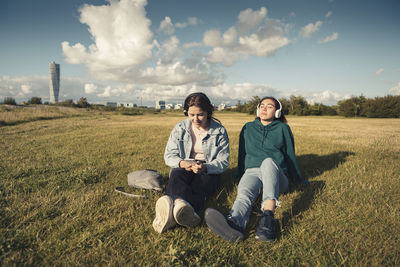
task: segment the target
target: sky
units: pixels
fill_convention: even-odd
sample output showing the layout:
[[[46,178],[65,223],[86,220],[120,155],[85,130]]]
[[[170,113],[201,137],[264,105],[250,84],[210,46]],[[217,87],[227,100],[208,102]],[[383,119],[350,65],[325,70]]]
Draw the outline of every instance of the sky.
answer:
[[[174,104],[181,103],[188,94],[194,92],[205,92],[216,106],[220,104],[235,105],[238,101],[247,102],[255,96],[288,97],[292,95],[303,96],[308,102],[335,105],[339,101],[350,97],[363,95],[369,98],[400,94],[400,0],[392,0],[201,0],[72,0],[66,1],[44,0],[0,0],[0,98],[13,97],[18,102],[26,101],[33,97],[41,97],[43,101],[49,101],[49,63],[54,60],[61,68],[60,100],[86,98],[91,103],[115,102],[154,106],[157,99]]]

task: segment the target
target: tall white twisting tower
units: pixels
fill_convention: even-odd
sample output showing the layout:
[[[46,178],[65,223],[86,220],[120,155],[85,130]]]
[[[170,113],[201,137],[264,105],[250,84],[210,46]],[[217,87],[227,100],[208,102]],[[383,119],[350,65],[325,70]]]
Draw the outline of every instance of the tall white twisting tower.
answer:
[[[56,62],[52,61],[49,66],[50,66],[50,82],[49,86],[50,90],[50,102],[53,103],[57,103],[58,101],[59,92],[60,84],[60,65],[55,63]]]

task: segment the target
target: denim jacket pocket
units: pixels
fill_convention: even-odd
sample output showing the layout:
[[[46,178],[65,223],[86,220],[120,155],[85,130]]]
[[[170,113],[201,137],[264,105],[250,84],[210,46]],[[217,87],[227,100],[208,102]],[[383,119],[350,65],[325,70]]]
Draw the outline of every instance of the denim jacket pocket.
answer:
[[[182,139],[178,139],[178,143],[179,155],[180,158],[185,158],[184,142],[184,140]]]

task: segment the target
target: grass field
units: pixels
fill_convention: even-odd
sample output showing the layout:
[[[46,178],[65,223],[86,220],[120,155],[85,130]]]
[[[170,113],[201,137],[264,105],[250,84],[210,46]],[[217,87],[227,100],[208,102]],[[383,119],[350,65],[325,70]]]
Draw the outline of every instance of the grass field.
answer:
[[[180,265],[215,266],[222,265],[255,266],[400,266],[400,119],[346,119],[339,117],[287,117],[295,137],[298,161],[304,177],[310,181],[309,187],[291,186],[289,191],[281,197],[282,205],[275,214],[279,222],[278,240],[273,243],[261,243],[254,239],[259,203],[255,206],[244,242],[237,244],[230,244],[212,234],[204,224],[192,229],[176,228],[161,235],[153,231],[151,224],[154,217],[154,205],[162,192],[133,189],[128,191],[148,195],[148,199],[134,199],[115,193],[115,186],[127,186],[127,174],[132,171],[146,168],[157,169],[166,179],[170,169],[164,164],[163,155],[168,136],[174,125],[185,117],[177,113],[153,114],[133,116],[83,111],[76,109],[50,109],[36,108],[36,114],[25,108],[0,108],[0,266],[17,265]],[[214,197],[207,200],[207,204],[227,213],[233,203],[238,182],[231,179],[236,170],[239,131],[244,123],[254,117],[237,113],[217,113],[216,117],[220,119],[228,131],[231,145],[231,165],[223,177],[223,186]]]

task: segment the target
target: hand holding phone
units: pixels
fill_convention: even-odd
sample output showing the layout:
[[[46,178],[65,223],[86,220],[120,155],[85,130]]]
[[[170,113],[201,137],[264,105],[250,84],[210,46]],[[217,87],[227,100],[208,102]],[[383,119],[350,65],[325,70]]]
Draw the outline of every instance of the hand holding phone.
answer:
[[[200,173],[206,172],[207,170],[207,168],[205,162],[199,161],[194,165],[192,167],[192,171],[197,174]]]

